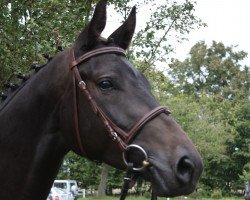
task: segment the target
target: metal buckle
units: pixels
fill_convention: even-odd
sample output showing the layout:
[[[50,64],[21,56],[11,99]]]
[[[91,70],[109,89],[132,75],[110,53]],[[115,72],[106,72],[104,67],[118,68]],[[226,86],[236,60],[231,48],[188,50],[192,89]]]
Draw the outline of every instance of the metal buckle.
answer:
[[[136,171],[140,171],[142,170],[149,165],[148,158],[148,156],[146,152],[141,146],[135,144],[131,144],[129,145],[128,145],[122,155],[123,160],[126,166],[128,166],[127,158],[126,157],[126,153],[132,148],[139,149],[143,154],[145,158],[142,163],[142,166],[140,167],[134,167],[133,170]]]
[[[82,79],[78,84],[79,87],[83,89],[86,89],[86,84]]]

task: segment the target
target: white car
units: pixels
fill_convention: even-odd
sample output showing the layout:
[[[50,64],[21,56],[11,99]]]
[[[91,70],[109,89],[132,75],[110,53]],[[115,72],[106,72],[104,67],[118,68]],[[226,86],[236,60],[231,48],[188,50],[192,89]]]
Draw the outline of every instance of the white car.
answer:
[[[66,191],[59,188],[53,187],[52,187],[48,197],[47,196],[47,200],[74,200],[74,197],[70,194],[66,192]]]
[[[79,191],[76,180],[55,180],[53,184],[53,188],[54,187],[62,189],[72,196],[75,198],[73,199],[77,199],[77,196],[82,195],[79,192]]]

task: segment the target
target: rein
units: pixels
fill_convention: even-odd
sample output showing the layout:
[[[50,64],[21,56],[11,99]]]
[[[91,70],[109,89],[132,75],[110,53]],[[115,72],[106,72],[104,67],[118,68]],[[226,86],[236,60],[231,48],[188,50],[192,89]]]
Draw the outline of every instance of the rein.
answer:
[[[122,191],[121,200],[125,199],[127,192],[129,188],[128,186],[131,179],[131,175],[133,171],[140,171],[149,165],[148,157],[144,149],[138,145],[134,144],[130,144],[141,128],[150,121],[161,113],[170,114],[171,112],[161,105],[157,107],[152,110],[144,116],[133,126],[129,132],[126,132],[119,128],[105,113],[97,104],[90,93],[88,89],[86,84],[81,77],[77,66],[90,58],[103,54],[111,53],[127,57],[124,50],[118,47],[103,47],[86,53],[75,60],[74,49],[75,48],[71,47],[69,56],[70,62],[69,67],[73,72],[73,85],[74,89],[73,94],[74,125],[78,146],[80,150],[83,155],[87,155],[82,142],[80,134],[79,125],[79,121],[77,104],[76,93],[77,87],[78,87],[87,100],[93,111],[99,118],[102,122],[106,129],[109,137],[115,142],[123,153],[123,160],[127,167],[127,171],[126,175],[124,179],[124,185]],[[145,158],[142,164],[142,167],[133,167],[133,163],[127,162],[126,153],[133,148],[140,150],[143,154]]]

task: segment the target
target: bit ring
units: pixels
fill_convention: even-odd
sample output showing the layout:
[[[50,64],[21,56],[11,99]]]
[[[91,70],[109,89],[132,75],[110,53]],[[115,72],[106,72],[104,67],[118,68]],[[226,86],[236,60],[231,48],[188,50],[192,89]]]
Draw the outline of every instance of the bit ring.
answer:
[[[128,166],[127,157],[126,159],[126,154],[130,149],[134,148],[140,150],[142,152],[144,156],[144,160],[142,162],[142,166],[140,167],[134,167],[133,170],[136,171],[140,171],[147,167],[150,164],[148,160],[148,156],[146,152],[141,146],[135,144],[131,144],[129,145],[128,145],[122,155],[123,160],[126,166]]]

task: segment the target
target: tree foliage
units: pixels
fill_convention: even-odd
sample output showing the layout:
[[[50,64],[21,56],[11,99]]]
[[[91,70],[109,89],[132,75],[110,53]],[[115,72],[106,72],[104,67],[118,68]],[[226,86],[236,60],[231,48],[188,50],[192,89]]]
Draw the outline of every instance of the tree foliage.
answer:
[[[237,191],[238,185],[244,186],[242,180],[249,176],[249,138],[250,140],[249,130],[249,67],[241,65],[241,61],[248,55],[243,51],[235,51],[233,47],[226,47],[223,43],[214,41],[210,48],[203,42],[199,42],[192,47],[187,59],[182,62],[178,60],[173,60],[169,71],[171,84],[173,87],[171,91],[175,97],[170,99],[176,99],[180,101],[176,102],[178,106],[176,118],[184,128],[188,132],[202,154],[204,160],[205,168],[201,181],[209,189],[219,188],[225,191]]]
[[[18,1],[1,1],[0,24],[0,47],[1,73],[0,78],[1,82],[5,81],[13,73],[19,71],[27,71],[32,62],[45,62],[41,54],[48,53],[53,55],[57,50],[58,46],[68,47],[73,41],[89,20],[97,0],[88,0],[84,1],[74,0],[66,0],[68,1],[56,0],[51,1],[43,0],[35,1],[29,0],[27,1],[22,0]],[[160,34],[161,30],[167,29],[168,31],[175,30],[175,36],[182,34],[192,28],[199,21],[193,14],[193,3],[188,1],[182,5],[171,1],[165,1],[153,14],[145,29],[137,33],[135,37],[135,41],[133,45],[133,52],[141,53],[144,60],[148,57],[146,52],[150,52],[149,48],[135,51],[143,44],[149,44],[152,50],[150,62],[151,64],[160,57],[159,51],[160,47],[165,49],[163,53],[168,51],[171,45],[166,44],[167,33],[159,39],[155,36]],[[155,1],[143,0],[145,1],[120,0],[118,1],[110,1],[110,4],[114,4],[116,9],[120,15],[122,19],[126,18],[132,6],[137,3],[139,8],[148,3],[155,3]],[[151,36],[143,34],[145,31],[150,32]],[[155,27],[155,19],[159,22],[157,27]],[[163,10],[168,6],[167,10]]]
[[[57,176],[57,179],[73,179],[78,181],[80,187],[83,188],[88,188],[97,189],[98,184],[100,180],[100,176],[99,175],[101,171],[101,164],[99,163],[93,162],[79,156],[72,152],[69,152],[65,157],[63,163]]]
[[[249,68],[246,66],[241,66],[240,61],[247,57],[247,53],[243,51],[234,51],[233,47],[225,47],[223,43],[213,41],[211,47],[207,47],[207,46],[204,42],[200,42],[193,46],[189,53],[189,57],[182,62],[175,60],[170,64],[170,70],[169,72],[173,80],[176,85],[176,89],[181,92],[188,94],[199,94],[203,92],[203,91],[210,95],[218,95],[222,98],[231,99],[242,99],[246,98],[250,86],[249,83]]]
[[[250,175],[250,105],[249,101],[244,101],[246,102],[243,102],[235,108],[234,116],[234,120],[232,124],[235,128],[236,132],[234,140],[232,142],[228,143],[228,152],[230,159],[231,162],[233,163],[231,171],[235,172],[234,173],[234,176],[236,181],[234,185],[236,189],[238,185],[242,185],[242,182],[249,181]]]
[[[201,22],[201,20],[194,15],[194,10],[195,2],[188,0],[184,2],[181,2],[165,0],[159,5],[153,1],[150,3],[151,9],[156,8],[154,12],[150,15],[150,19],[146,22],[146,26],[139,31],[135,37],[132,47],[133,56],[138,60],[139,59],[147,64],[146,66],[147,68],[151,67],[156,64],[157,61],[165,62],[168,58],[167,55],[174,50],[173,44],[170,39],[171,38],[176,42],[181,42],[186,38],[186,34],[190,32],[192,29],[197,28],[201,26],[205,26],[205,24]]]
[[[7,80],[14,72],[25,71],[29,71],[29,66],[33,63],[44,63],[45,61],[42,55],[45,53],[52,55],[56,53],[59,46],[68,47],[74,40],[88,21],[93,10],[93,4],[97,2],[93,0],[82,1],[74,0],[66,0],[68,1],[56,0],[51,1],[45,0],[40,0],[36,1],[30,0],[21,0],[17,1],[1,1],[0,24],[0,67],[0,81],[3,82]]]

